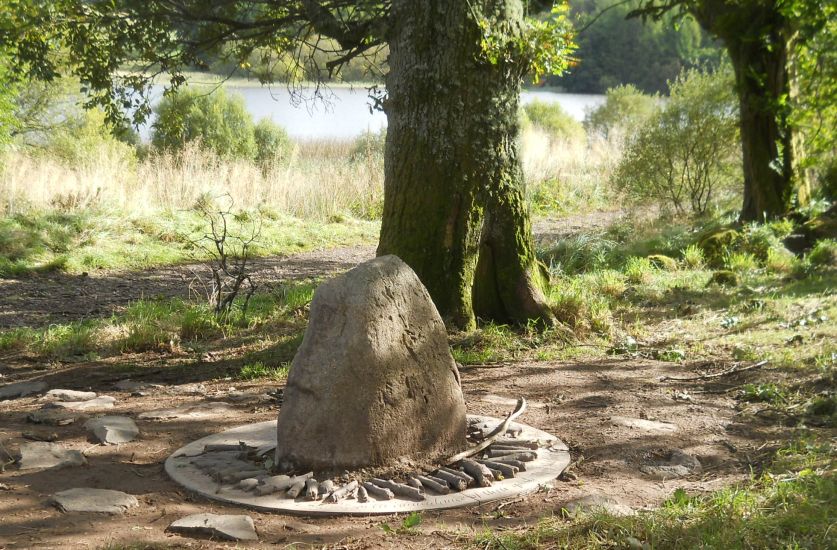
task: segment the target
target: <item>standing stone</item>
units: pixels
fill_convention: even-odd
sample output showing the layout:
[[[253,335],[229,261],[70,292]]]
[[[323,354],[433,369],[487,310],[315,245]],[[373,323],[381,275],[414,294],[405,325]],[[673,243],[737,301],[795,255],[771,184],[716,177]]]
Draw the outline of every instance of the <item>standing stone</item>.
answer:
[[[309,322],[303,341],[292,363],[278,422],[277,466],[281,469],[320,470],[391,464],[400,458],[434,460],[464,449],[466,425],[465,407],[457,369],[449,348],[445,326],[427,291],[411,268],[394,255],[371,260],[319,286],[311,303]]]
[[[88,420],[85,424],[85,428],[93,432],[94,436],[102,443],[107,444],[115,444],[126,443],[134,440],[139,435],[139,430],[136,424],[131,418],[123,416],[104,416]]]

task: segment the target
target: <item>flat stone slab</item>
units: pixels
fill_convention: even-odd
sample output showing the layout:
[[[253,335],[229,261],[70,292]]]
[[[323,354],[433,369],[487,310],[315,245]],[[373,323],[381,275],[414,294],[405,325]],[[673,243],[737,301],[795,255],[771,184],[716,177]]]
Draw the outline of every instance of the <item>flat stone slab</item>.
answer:
[[[220,515],[206,513],[191,515],[180,519],[172,523],[167,530],[179,534],[204,536],[216,539],[235,541],[258,540],[253,519],[246,515]]]
[[[94,399],[98,396],[95,392],[81,391],[65,389],[52,389],[39,399],[45,401],[74,402],[89,401]]]
[[[681,450],[674,450],[664,459],[640,466],[640,471],[645,474],[655,479],[663,480],[683,477],[702,472],[702,466],[699,460],[695,457]]]
[[[269,448],[277,445],[275,420],[235,428],[197,440],[175,451],[165,462],[165,470],[172,479],[188,489],[208,498],[249,507],[258,510],[312,516],[347,515],[376,515],[445,509],[472,506],[531,493],[555,480],[569,464],[570,456],[564,444],[553,435],[521,423],[516,424],[521,430],[518,440],[539,441],[545,445],[536,451],[536,460],[526,463],[527,469],[513,478],[500,481],[489,487],[477,487],[444,495],[427,493],[424,501],[407,500],[399,498],[381,501],[371,498],[365,504],[353,499],[343,499],[335,503],[286,498],[280,493],[257,495],[241,488],[238,481],[222,484],[207,473],[202,461],[206,461],[205,446],[238,446],[240,442],[252,448]],[[469,415],[469,420],[496,426],[502,419]],[[514,440],[507,437],[505,441]]]
[[[569,501],[563,508],[567,512],[572,515],[577,515],[587,513],[604,512],[616,516],[626,516],[635,514],[633,509],[613,498],[597,494],[592,494]]]
[[[82,401],[57,401],[48,403],[45,407],[52,408],[65,409],[77,411],[83,411],[103,409],[113,408],[116,401],[115,397],[107,396],[100,396],[93,399]]]
[[[614,416],[609,419],[614,426],[621,426],[653,433],[672,433],[678,430],[677,424],[649,420],[645,419],[618,416]]]
[[[64,426],[74,423],[78,415],[56,409],[42,409],[31,412],[27,417],[27,421],[36,424],[41,424],[57,426]]]
[[[221,402],[205,402],[207,403],[192,404],[174,408],[152,411],[141,413],[138,417],[142,419],[156,420],[175,419],[192,419],[216,416],[226,414],[235,410],[232,406],[227,403]]]
[[[139,434],[139,429],[136,424],[131,418],[124,416],[104,416],[88,420],[85,424],[85,428],[93,432],[93,434],[101,443],[108,444],[117,444],[126,443],[134,440]]]
[[[10,384],[0,387],[0,400],[3,400],[17,398],[43,392],[48,386],[46,382],[40,381],[31,381],[29,382],[21,382]]]
[[[83,465],[87,462],[81,451],[66,449],[57,444],[49,442],[32,442],[21,445],[20,450],[21,457],[18,462],[21,470],[35,469],[58,468]]]
[[[99,513],[122,514],[130,508],[140,505],[134,496],[118,491],[102,489],[84,488],[74,488],[57,493],[51,497],[49,502],[64,512],[94,512]]]

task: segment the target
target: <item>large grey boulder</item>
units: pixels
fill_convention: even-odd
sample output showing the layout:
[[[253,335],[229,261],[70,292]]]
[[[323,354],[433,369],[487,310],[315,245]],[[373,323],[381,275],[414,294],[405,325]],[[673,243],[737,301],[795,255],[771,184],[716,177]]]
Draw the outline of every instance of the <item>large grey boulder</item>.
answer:
[[[88,420],[85,424],[85,428],[93,432],[94,436],[102,443],[107,444],[119,444],[133,441],[139,434],[139,430],[136,424],[131,418],[123,416],[103,416],[97,418]]]
[[[323,284],[317,289],[310,307],[309,325],[291,367],[278,422],[276,464],[281,469],[321,470],[390,465],[403,458],[414,460],[432,460],[464,449],[466,425],[465,406],[455,363],[450,352],[444,324],[427,291],[411,268],[398,258],[390,255],[371,260]]]

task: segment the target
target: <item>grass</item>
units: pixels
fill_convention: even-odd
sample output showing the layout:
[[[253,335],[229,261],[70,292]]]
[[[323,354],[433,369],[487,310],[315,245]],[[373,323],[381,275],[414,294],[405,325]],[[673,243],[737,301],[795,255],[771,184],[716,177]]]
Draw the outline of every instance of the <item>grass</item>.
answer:
[[[630,517],[617,517],[605,514],[593,514],[570,519],[556,517],[544,519],[534,527],[511,533],[484,532],[474,539],[473,546],[481,548],[511,550],[547,548],[597,549],[602,548],[643,548],[664,549],[697,548],[751,549],[756,548],[833,548],[834,535],[831,531],[837,507],[837,483],[834,477],[834,452],[829,443],[802,439],[775,454],[769,470],[760,475],[754,475],[749,482],[704,495],[691,495],[677,488],[662,507]]]

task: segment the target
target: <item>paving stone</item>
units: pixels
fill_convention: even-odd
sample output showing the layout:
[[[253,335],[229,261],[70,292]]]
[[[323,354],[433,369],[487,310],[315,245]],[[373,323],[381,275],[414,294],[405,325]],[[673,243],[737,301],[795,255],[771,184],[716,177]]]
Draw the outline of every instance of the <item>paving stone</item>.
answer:
[[[617,516],[623,516],[632,515],[635,513],[632,508],[611,497],[597,494],[591,494],[570,501],[562,508],[572,515],[576,515],[593,512],[605,512]]]
[[[74,402],[88,401],[96,398],[97,396],[96,392],[81,391],[65,389],[52,389],[39,399],[45,401]]]
[[[645,419],[618,416],[614,416],[609,419],[613,425],[631,428],[654,433],[672,433],[678,430],[677,424],[649,420]]]
[[[142,419],[156,420],[189,418],[190,419],[208,417],[226,414],[234,411],[235,409],[227,403],[221,402],[208,402],[206,403],[192,404],[174,408],[152,411],[141,413],[138,417]]]
[[[50,498],[50,503],[56,506],[63,512],[91,512],[117,514],[122,514],[128,509],[140,505],[134,496],[118,491],[104,489],[82,488],[74,488],[57,493]]]
[[[43,392],[48,386],[46,382],[40,381],[31,381],[29,382],[21,382],[10,384],[0,387],[0,400],[10,399],[14,398],[23,397],[34,394]]]
[[[693,474],[702,472],[702,466],[697,458],[681,450],[673,450],[666,459],[652,463],[643,465],[639,468],[641,472],[653,478],[663,480],[684,477]]]
[[[139,434],[139,429],[136,424],[131,418],[124,416],[104,416],[88,420],[85,424],[85,428],[93,432],[94,436],[101,442],[105,444],[115,444],[126,443],[134,440]]]
[[[36,424],[41,424],[57,426],[64,426],[74,423],[77,418],[77,415],[57,409],[42,409],[29,413],[27,416],[27,421]]]
[[[21,470],[30,469],[61,468],[62,467],[84,465],[87,461],[80,451],[67,449],[57,444],[48,442],[33,442],[21,445],[20,452],[19,466]]]
[[[96,398],[84,401],[58,401],[49,403],[44,407],[51,408],[55,408],[72,410],[77,411],[86,411],[91,410],[113,408],[116,398],[109,396],[100,396]]]
[[[169,526],[168,531],[188,535],[196,535],[235,541],[258,540],[253,519],[246,515],[220,515],[205,513],[191,515],[177,520]]]

